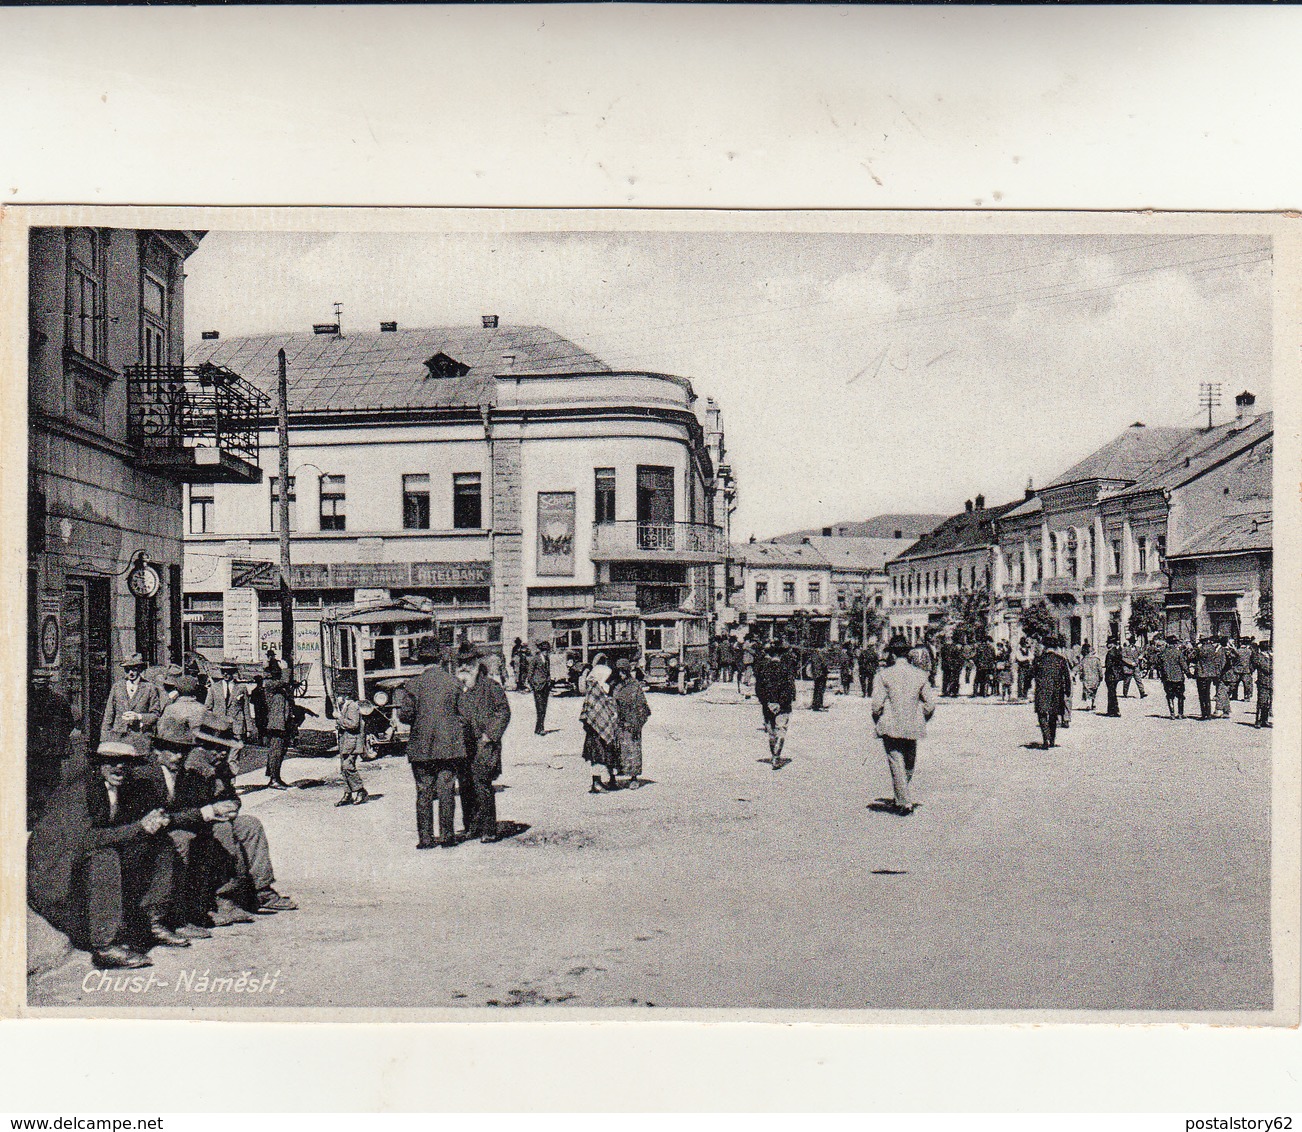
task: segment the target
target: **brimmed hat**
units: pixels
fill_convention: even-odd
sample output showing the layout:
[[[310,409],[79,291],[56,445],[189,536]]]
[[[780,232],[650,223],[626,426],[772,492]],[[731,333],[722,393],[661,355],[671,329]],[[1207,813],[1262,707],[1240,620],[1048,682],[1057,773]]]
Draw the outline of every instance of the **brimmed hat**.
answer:
[[[197,696],[200,687],[199,682],[194,676],[183,675],[172,677],[167,677],[167,685],[175,688],[180,696]]]
[[[467,644],[463,644],[456,652],[453,657],[457,666],[476,664],[481,660],[481,656],[479,652],[474,646]]]
[[[121,660],[120,667],[124,670],[129,670],[135,668],[144,669],[147,665],[146,661],[139,653],[135,653]]]
[[[176,749],[182,748],[189,749],[195,745],[196,737],[188,719],[164,714],[158,722],[153,739],[153,744]]]
[[[615,667],[616,671],[621,672],[631,672],[631,665],[629,660],[625,657],[621,657],[616,660]]]
[[[201,718],[195,731],[195,739],[199,744],[223,747],[229,749],[241,749],[244,744],[234,738],[233,724],[227,719],[213,712],[206,712]]]
[[[96,749],[94,759],[98,762],[115,762],[133,760],[141,760],[145,758],[145,754],[130,743],[117,740],[108,740],[100,743]]]
[[[174,687],[176,679],[184,675],[184,671],[179,665],[171,664],[166,669],[161,681],[163,688]]]
[[[217,668],[221,671],[234,670],[238,671],[240,663],[232,659],[223,657],[218,663]]]
[[[906,638],[901,634],[897,634],[891,638],[886,650],[893,655],[898,656],[907,656],[912,647]]]

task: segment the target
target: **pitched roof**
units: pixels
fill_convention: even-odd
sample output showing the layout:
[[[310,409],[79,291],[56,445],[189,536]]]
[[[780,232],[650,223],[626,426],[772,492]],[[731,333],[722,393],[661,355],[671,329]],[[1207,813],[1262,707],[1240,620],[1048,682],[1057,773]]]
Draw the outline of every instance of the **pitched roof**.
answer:
[[[764,542],[743,543],[731,548],[734,559],[750,566],[826,568],[830,565],[818,549],[809,544]]]
[[[915,513],[890,513],[859,521],[843,521],[831,524],[826,528],[816,528],[791,532],[776,537],[768,541],[787,542],[798,542],[805,537],[894,538],[895,531],[900,531],[903,539],[913,540],[940,525],[948,516],[941,514]],[[832,536],[823,536],[824,529],[830,529]]]
[[[543,327],[401,329],[395,332],[350,332],[345,336],[290,333],[202,341],[187,348],[187,364],[210,362],[230,368],[275,399],[277,379],[277,352],[286,350],[290,406],[294,412],[460,407],[496,403],[496,374],[551,374],[611,372],[606,363],[559,335]],[[452,370],[462,376],[432,377],[425,363],[441,354],[462,365]],[[514,363],[504,362],[506,355],[514,356]]]
[[[1144,492],[1178,487],[1195,479],[1213,466],[1268,437],[1273,433],[1273,413],[1266,412],[1246,422],[1237,420],[1197,434],[1177,446],[1163,459],[1154,465],[1131,486],[1116,494],[1113,498],[1133,496]]]
[[[1273,550],[1273,517],[1270,511],[1255,511],[1224,517],[1194,537],[1183,547],[1168,555],[1168,559]]]
[[[891,561],[904,561],[973,549],[991,545],[995,542],[995,520],[1023,504],[1024,500],[1020,499],[999,506],[964,511],[952,516],[933,531],[921,538],[911,547]]]
[[[855,570],[883,570],[886,563],[911,545],[913,540],[886,538],[864,538],[811,536],[804,543],[815,549],[834,569]]]
[[[1047,486],[1051,488],[1088,480],[1135,481],[1182,442],[1197,435],[1198,429],[1147,427],[1141,424],[1135,424],[1059,476]]]

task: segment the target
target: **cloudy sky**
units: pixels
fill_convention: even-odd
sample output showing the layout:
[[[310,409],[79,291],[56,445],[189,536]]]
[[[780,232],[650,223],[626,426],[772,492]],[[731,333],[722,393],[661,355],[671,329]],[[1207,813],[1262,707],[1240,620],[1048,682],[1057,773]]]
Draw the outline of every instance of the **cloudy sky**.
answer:
[[[477,324],[483,313],[497,313],[505,324],[547,325],[616,366],[679,373],[723,406],[729,456],[741,484],[733,535],[740,539],[893,511],[953,512],[979,492],[993,504],[1019,496],[1029,477],[1042,484],[1135,421],[1168,426],[1199,424],[1199,382],[1222,382],[1224,420],[1244,387],[1270,407],[1270,247],[1268,239],[1148,233],[1104,236],[974,236],[709,233],[428,234],[259,234],[211,232],[187,265],[188,330],[219,329],[224,335],[307,329],[342,302],[344,328],[373,330],[387,318],[409,327]]]

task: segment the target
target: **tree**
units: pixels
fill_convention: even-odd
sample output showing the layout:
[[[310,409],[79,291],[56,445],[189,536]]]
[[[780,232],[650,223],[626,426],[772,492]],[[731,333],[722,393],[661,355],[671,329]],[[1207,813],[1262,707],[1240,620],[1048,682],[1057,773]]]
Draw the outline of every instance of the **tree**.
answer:
[[[854,594],[846,619],[848,637],[862,644],[865,639],[870,639],[879,634],[885,625],[885,620],[878,609],[869,604],[864,594]]]
[[[1019,621],[1023,633],[1035,639],[1042,640],[1058,632],[1058,623],[1056,618],[1042,599],[1025,606],[1020,612]]]
[[[1261,590],[1255,621],[1258,628],[1267,631],[1273,631],[1273,586],[1267,585]]]
[[[963,631],[970,639],[974,639],[979,635],[988,633],[991,601],[989,592],[983,586],[975,589],[962,591],[947,598],[945,603],[944,618],[944,627]]]
[[[1128,624],[1129,633],[1136,638],[1142,638],[1145,644],[1152,635],[1161,633],[1165,627],[1165,609],[1151,595],[1141,594],[1132,599],[1131,612]]]

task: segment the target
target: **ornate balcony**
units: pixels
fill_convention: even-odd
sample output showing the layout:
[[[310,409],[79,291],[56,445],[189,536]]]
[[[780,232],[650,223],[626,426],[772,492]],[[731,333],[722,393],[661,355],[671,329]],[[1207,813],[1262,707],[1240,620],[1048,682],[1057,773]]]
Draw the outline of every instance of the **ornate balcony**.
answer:
[[[258,465],[260,417],[270,408],[268,398],[240,376],[223,367],[205,364],[198,366],[131,366],[126,368],[128,403],[128,441],[136,451],[136,464],[159,475],[182,482],[201,483],[257,483],[262,479]]]
[[[726,545],[722,529],[712,525],[692,523],[649,523],[631,520],[594,524],[591,557],[594,561],[667,562],[702,565],[721,562],[725,559]]]

